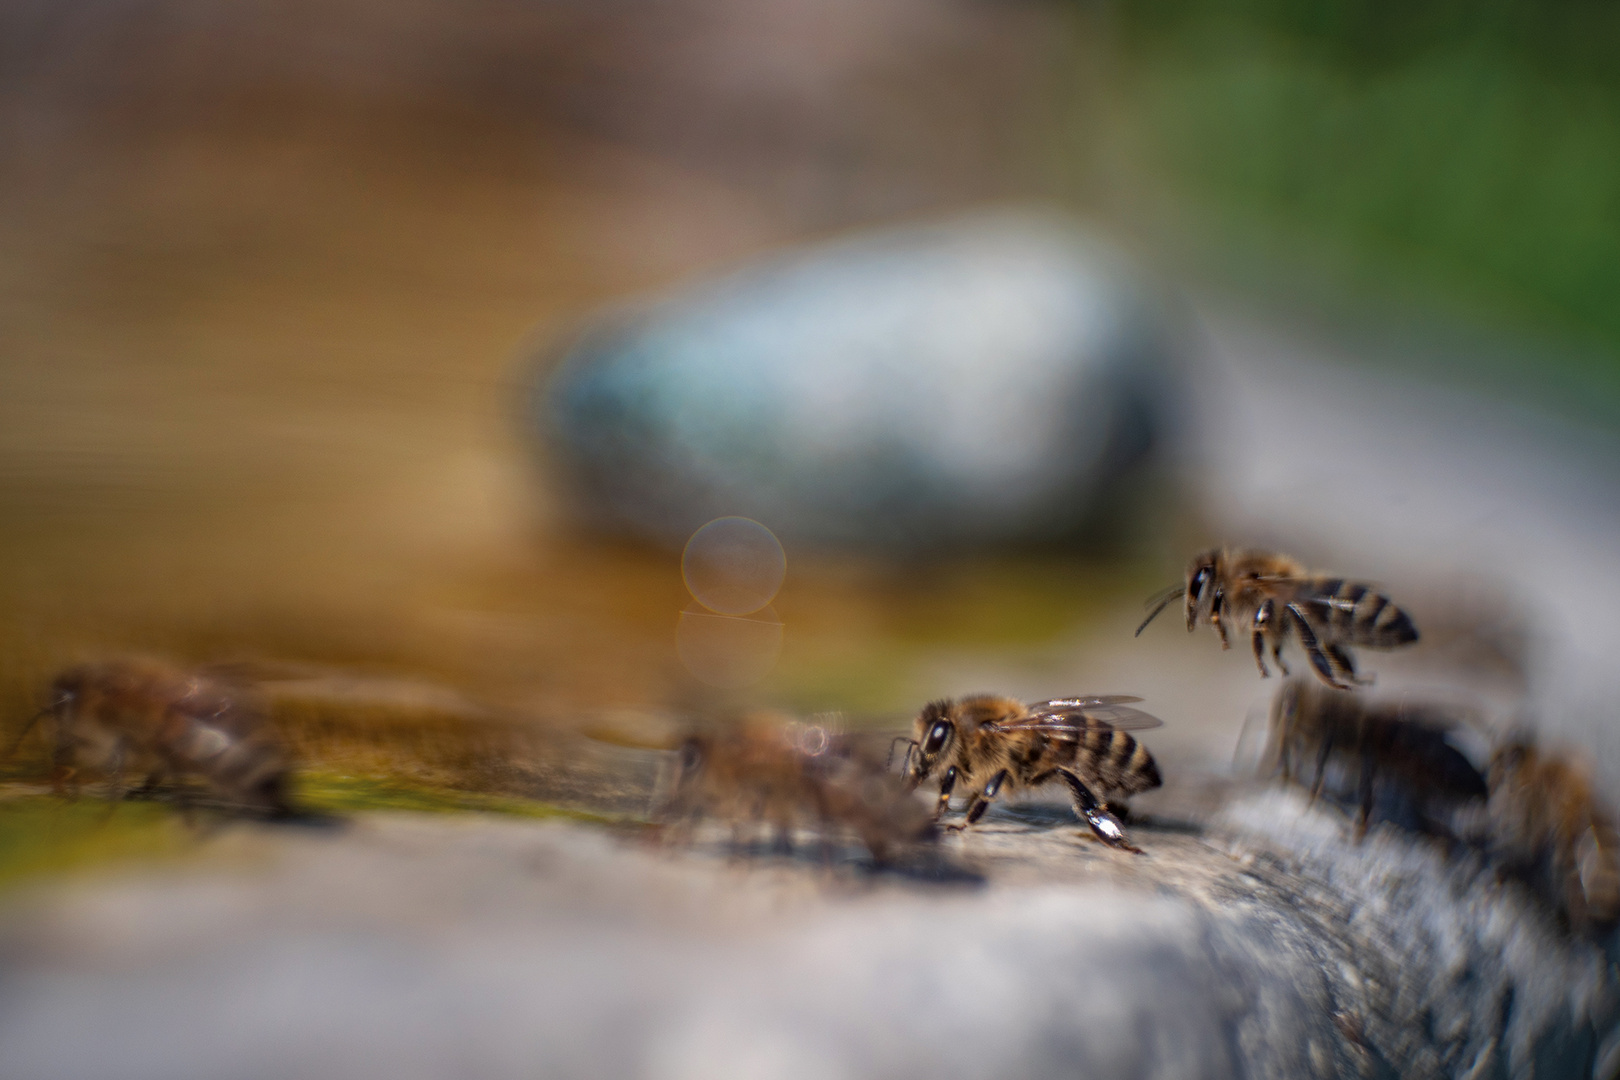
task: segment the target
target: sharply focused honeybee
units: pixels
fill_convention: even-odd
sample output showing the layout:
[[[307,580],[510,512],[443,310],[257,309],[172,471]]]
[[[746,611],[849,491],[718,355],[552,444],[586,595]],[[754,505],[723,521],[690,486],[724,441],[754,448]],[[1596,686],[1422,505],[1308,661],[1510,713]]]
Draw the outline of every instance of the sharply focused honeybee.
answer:
[[[853,739],[818,725],[785,724],[756,716],[731,733],[692,735],[680,747],[672,793],[658,815],[674,836],[689,831],[704,817],[731,824],[734,844],[761,825],[773,831],[779,849],[791,850],[794,831],[803,827],[815,831],[825,857],[840,838],[853,834],[881,864],[897,849],[934,840],[937,833],[927,808],[881,759]]]
[[[1034,788],[1059,779],[1068,786],[1076,813],[1103,843],[1138,852],[1126,839],[1109,801],[1160,786],[1163,781],[1151,753],[1127,732],[1160,726],[1158,719],[1128,706],[1141,698],[1120,696],[1060,699],[1028,704],[1002,696],[978,695],[929,703],[916,718],[904,772],[913,787],[938,774],[939,791],[935,817],[943,815],[958,784],[971,792],[962,829],[977,823],[993,799],[1004,792]]]
[[[1379,817],[1421,831],[1452,837],[1458,834],[1458,810],[1486,799],[1486,779],[1448,738],[1458,721],[1440,707],[1402,702],[1373,702],[1356,693],[1321,687],[1302,678],[1283,684],[1273,701],[1270,719],[1272,758],[1282,778],[1308,786],[1313,800],[1323,793],[1357,806],[1356,836],[1363,837],[1377,805]]]
[[[1511,739],[1496,750],[1489,765],[1489,845],[1501,869],[1522,878],[1547,899],[1574,930],[1603,932],[1620,923],[1620,840],[1614,816],[1595,794],[1591,775],[1584,765],[1565,755],[1541,752],[1524,739]]]
[[[263,713],[241,691],[208,676],[145,660],[121,660],[78,666],[60,674],[51,685],[49,705],[29,721],[29,726],[46,714],[54,717],[53,783],[59,793],[77,793],[82,774],[88,770],[105,775],[113,800],[124,797],[126,776],[145,776],[144,791],[174,781],[184,798],[186,780],[203,780],[216,796],[238,807],[274,815],[288,815],[287,789],[290,773],[289,759]]]
[[[1372,586],[1324,574],[1312,574],[1296,561],[1280,554],[1254,550],[1214,549],[1197,554],[1188,565],[1184,584],[1148,602],[1155,605],[1135,632],[1139,635],[1175,598],[1184,597],[1187,629],[1191,633],[1201,621],[1215,626],[1223,648],[1229,648],[1227,620],[1249,632],[1255,660],[1263,676],[1270,676],[1265,661],[1266,647],[1285,676],[1289,673],[1280,653],[1289,633],[1296,633],[1314,671],[1324,682],[1341,689],[1371,681],[1359,679],[1348,646],[1391,648],[1415,642],[1419,634],[1408,615]]]

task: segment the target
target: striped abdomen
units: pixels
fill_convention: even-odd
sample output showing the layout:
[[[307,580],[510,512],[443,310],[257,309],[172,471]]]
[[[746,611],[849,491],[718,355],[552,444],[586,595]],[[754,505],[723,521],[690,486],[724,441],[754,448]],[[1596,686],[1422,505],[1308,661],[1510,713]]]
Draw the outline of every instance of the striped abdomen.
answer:
[[[1161,786],[1162,780],[1156,762],[1143,744],[1130,734],[1100,722],[1086,725],[1086,731],[1059,740],[1058,746],[1067,744],[1073,747],[1075,770],[1104,789],[1131,794]]]
[[[1323,578],[1301,583],[1294,602],[1302,607],[1317,631],[1341,643],[1386,648],[1396,647],[1416,641],[1419,635],[1410,617],[1386,596],[1366,584],[1335,578]]]

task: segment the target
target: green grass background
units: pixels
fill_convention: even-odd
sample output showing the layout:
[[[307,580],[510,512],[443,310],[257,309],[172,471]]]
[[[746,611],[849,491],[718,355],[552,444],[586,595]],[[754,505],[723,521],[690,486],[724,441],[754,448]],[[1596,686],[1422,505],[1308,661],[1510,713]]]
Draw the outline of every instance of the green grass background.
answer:
[[[1542,344],[1515,361],[1533,378],[1572,381],[1585,392],[1620,402],[1620,5],[1589,0],[1398,0],[1295,2],[1284,0],[1118,0],[1102,8],[1120,128],[1134,167],[1156,177],[1207,250],[1219,251],[1225,266],[1286,292],[1309,280],[1325,295],[1435,312],[1504,336]]]

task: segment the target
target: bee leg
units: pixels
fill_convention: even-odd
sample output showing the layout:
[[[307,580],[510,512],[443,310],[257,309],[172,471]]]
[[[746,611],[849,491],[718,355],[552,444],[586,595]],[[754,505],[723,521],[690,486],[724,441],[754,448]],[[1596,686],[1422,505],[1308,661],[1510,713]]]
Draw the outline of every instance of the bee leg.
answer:
[[[1144,853],[1125,839],[1123,830],[1119,822],[1073,772],[1059,768],[1058,773],[1069,787],[1077,815],[1085,820],[1097,838],[1105,844],[1138,854]]]
[[[1359,810],[1354,832],[1355,843],[1359,844],[1364,840],[1368,827],[1373,806],[1373,793],[1374,769],[1371,755],[1364,753],[1361,767],[1359,787]]]
[[[1345,681],[1352,684],[1364,686],[1372,684],[1374,680],[1370,678],[1362,678],[1357,675],[1354,662],[1350,655],[1340,647],[1331,643],[1325,645],[1325,650],[1334,662]]]
[[[1338,671],[1302,612],[1296,604],[1289,604],[1288,611],[1292,614],[1294,625],[1299,634],[1301,643],[1313,668],[1324,682],[1338,689],[1351,689],[1350,685],[1342,681],[1338,676]]]
[[[835,850],[830,830],[824,826],[817,842],[817,852],[820,863],[824,869],[833,866],[835,859]]]
[[[132,798],[146,798],[151,796],[159,790],[166,776],[162,769],[153,769],[140,785],[130,790],[127,797]]]
[[[779,820],[773,823],[771,830],[771,851],[772,855],[791,856],[794,850],[793,833],[791,825],[784,821]]]
[[[53,770],[52,785],[54,794],[72,800],[76,800],[79,794],[78,771],[76,767],[70,764],[62,763]]]
[[[1274,661],[1284,677],[1290,676],[1291,672],[1284,661],[1281,654],[1281,650],[1283,642],[1280,634],[1271,641],[1271,654]]]
[[[1008,774],[1007,770],[1003,769],[996,773],[980,792],[975,795],[967,812],[965,821],[959,828],[963,830],[977,823],[998,793],[1001,786],[1007,778]]]
[[[1321,793],[1325,784],[1326,766],[1332,747],[1333,741],[1330,735],[1324,734],[1319,745],[1313,778],[1310,793],[1310,804],[1314,805]]]
[[[934,818],[937,822],[944,814],[948,808],[950,799],[958,774],[956,767],[951,765],[946,771],[941,780],[939,795],[934,814]]]
[[[1230,645],[1226,628],[1221,616],[1223,608],[1224,594],[1222,590],[1217,587],[1212,598],[1210,614],[1210,621],[1217,631],[1223,651],[1229,649]]]
[[[109,819],[125,797],[124,771],[127,753],[127,743],[121,739],[114,746],[107,792],[108,808],[105,817]]]
[[[52,782],[53,794],[75,800],[80,792],[77,778],[78,768],[74,765],[75,745],[71,732],[60,711],[54,713],[54,745],[52,759],[53,768]]]
[[[1264,659],[1266,638],[1274,622],[1275,612],[1275,602],[1268,598],[1256,611],[1251,624],[1251,641],[1254,657],[1262,677],[1270,677]]]

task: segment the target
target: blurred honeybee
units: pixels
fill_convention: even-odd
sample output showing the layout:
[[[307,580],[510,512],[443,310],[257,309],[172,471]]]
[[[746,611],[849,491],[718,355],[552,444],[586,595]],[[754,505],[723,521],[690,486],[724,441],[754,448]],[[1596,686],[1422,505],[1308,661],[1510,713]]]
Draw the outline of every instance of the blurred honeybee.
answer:
[[[35,721],[48,714],[54,717],[53,784],[58,792],[77,795],[81,774],[90,769],[108,777],[110,799],[119,800],[126,794],[125,778],[132,774],[145,776],[141,791],[151,790],[168,781],[178,784],[183,799],[187,779],[201,779],[221,799],[242,808],[274,815],[290,814],[287,793],[291,763],[263,713],[235,688],[210,677],[145,660],[120,660],[78,666],[61,673],[52,683],[50,704],[33,718],[17,737],[18,743]]]
[[[763,825],[773,831],[778,849],[791,850],[793,833],[800,828],[815,830],[825,858],[836,840],[852,833],[881,864],[898,848],[934,841],[937,832],[927,808],[878,756],[865,750],[857,741],[817,725],[788,725],[755,716],[729,733],[693,735],[679,749],[674,789],[659,815],[674,836],[687,833],[705,816],[731,824],[735,846],[749,830]]]
[[[971,792],[962,830],[978,822],[993,799],[1004,792],[1035,788],[1060,779],[1068,786],[1076,813],[1105,844],[1140,853],[1127,839],[1108,801],[1160,786],[1163,781],[1151,753],[1127,732],[1160,726],[1161,720],[1128,706],[1141,698],[1116,696],[1058,699],[1029,704],[1003,696],[979,695],[929,702],[915,720],[904,772],[913,787],[938,774],[940,787],[934,817],[943,815],[958,784]]]
[[[1546,898],[1574,930],[1605,932],[1620,922],[1620,840],[1613,815],[1596,795],[1588,768],[1570,756],[1539,751],[1527,740],[1515,737],[1496,749],[1489,766],[1489,845],[1502,870],[1522,878]]]
[[[1381,818],[1421,831],[1454,838],[1460,830],[1459,811],[1470,804],[1482,804],[1487,792],[1485,778],[1448,739],[1458,720],[1438,707],[1400,702],[1373,702],[1355,693],[1326,688],[1300,678],[1285,683],[1273,700],[1270,718],[1272,758],[1282,778],[1308,786],[1313,801],[1324,792],[1357,806],[1356,838],[1364,836],[1376,804]]]
[[[1348,646],[1391,648],[1416,642],[1419,635],[1410,617],[1386,596],[1369,585],[1325,574],[1312,573],[1292,558],[1265,551],[1215,548],[1196,555],[1188,564],[1184,584],[1148,602],[1154,606],[1136,631],[1137,636],[1174,600],[1184,596],[1187,629],[1191,633],[1201,621],[1216,627],[1223,649],[1230,647],[1226,620],[1248,630],[1255,659],[1262,676],[1270,676],[1265,661],[1266,648],[1284,675],[1290,674],[1280,653],[1289,633],[1296,633],[1316,675],[1339,690],[1371,681],[1359,679]]]

